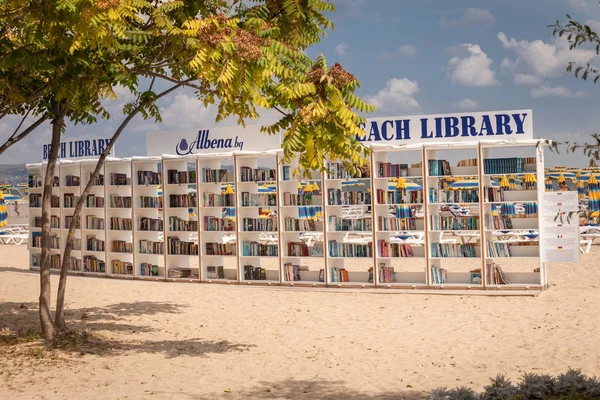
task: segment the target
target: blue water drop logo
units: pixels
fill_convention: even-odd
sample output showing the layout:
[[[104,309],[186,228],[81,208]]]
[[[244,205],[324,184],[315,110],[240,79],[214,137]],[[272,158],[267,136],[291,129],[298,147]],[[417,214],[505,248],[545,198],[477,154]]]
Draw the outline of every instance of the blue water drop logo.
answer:
[[[182,139],[179,145],[180,150],[185,151],[189,150],[188,149],[188,142],[184,139],[186,138]]]
[[[190,153],[191,151],[187,142],[185,138],[183,138],[176,147],[176,153],[179,155],[185,155]]]

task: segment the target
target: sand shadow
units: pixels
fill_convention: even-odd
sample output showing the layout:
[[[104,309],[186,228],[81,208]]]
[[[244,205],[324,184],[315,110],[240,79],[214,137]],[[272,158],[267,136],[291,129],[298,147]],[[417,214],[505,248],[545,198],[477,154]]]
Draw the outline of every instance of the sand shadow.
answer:
[[[190,399],[283,399],[303,399],[334,400],[344,399],[357,400],[361,399],[376,400],[397,400],[401,399],[410,400],[424,399],[425,394],[420,392],[407,390],[408,391],[389,392],[374,394],[353,390],[346,386],[346,382],[340,381],[329,381],[321,379],[303,380],[287,379],[287,380],[276,382],[258,382],[256,387],[250,389],[238,391],[231,389],[227,389],[222,391],[200,396],[188,393],[186,394],[180,392],[172,393],[153,391],[153,394],[166,398],[177,395],[179,396],[183,395]]]

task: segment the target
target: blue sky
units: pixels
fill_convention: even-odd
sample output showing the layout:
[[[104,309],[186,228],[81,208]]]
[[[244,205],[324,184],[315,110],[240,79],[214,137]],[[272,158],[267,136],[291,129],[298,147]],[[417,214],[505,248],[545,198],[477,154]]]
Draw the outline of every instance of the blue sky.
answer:
[[[332,0],[338,11],[329,15],[336,27],[321,42],[307,51],[312,58],[322,52],[330,63],[339,62],[361,81],[360,96],[379,107],[375,116],[386,116],[517,109],[533,109],[535,136],[560,140],[586,140],[591,133],[599,132],[600,115],[597,111],[599,104],[600,86],[578,80],[565,72],[567,62],[574,60],[595,63],[594,52],[587,50],[569,52],[564,41],[555,39],[547,26],[568,13],[582,22],[590,21],[591,26],[600,28],[600,4],[594,0]],[[164,122],[160,125],[138,120],[127,130],[117,144],[117,156],[145,155],[145,136],[147,132],[187,129],[205,129],[214,126],[214,109],[204,109],[191,92],[182,91],[165,99],[160,104]],[[0,163],[40,162],[42,144],[49,140],[50,128],[44,127],[40,132],[15,146],[0,158]],[[116,117],[114,121],[103,121],[91,127],[69,127],[67,137],[110,136],[118,124],[120,106],[128,100],[128,93],[121,93],[120,99],[108,105]],[[548,155],[546,164],[587,165],[587,160],[578,155]],[[8,137],[16,120],[0,121],[0,140]],[[274,115],[266,111],[267,118]]]

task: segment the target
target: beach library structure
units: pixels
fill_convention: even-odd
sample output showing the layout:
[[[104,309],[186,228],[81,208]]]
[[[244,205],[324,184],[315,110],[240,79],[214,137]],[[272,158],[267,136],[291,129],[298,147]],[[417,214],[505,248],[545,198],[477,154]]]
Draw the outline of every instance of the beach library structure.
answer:
[[[548,287],[544,242],[544,142],[534,138],[531,110],[368,119],[362,141],[372,149],[368,165],[358,174],[350,174],[339,161],[328,162],[326,171],[302,171],[296,163],[288,165],[281,163],[280,137],[261,133],[259,127],[222,127],[205,130],[148,134],[146,156],[108,159],[85,202],[69,263],[71,273],[133,279],[235,284],[254,284],[337,287],[500,290],[517,289],[542,289]],[[95,158],[60,160],[52,189],[52,268],[60,268],[61,256],[74,207],[94,168]],[[30,268],[40,268],[42,182],[46,164],[28,164],[30,207]]]

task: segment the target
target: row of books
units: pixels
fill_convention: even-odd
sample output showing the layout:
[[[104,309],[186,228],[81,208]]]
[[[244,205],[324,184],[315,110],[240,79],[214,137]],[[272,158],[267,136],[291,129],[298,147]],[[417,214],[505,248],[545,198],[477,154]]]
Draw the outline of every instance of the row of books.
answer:
[[[169,219],[169,231],[193,232],[198,230],[198,221],[190,220],[186,220],[172,215]]]
[[[94,186],[100,186],[104,185],[104,176],[103,174],[99,174],[94,178],[93,185]]]
[[[488,251],[488,256],[491,257],[511,257],[511,251],[510,247],[507,243],[489,242],[487,243]]]
[[[470,216],[460,217],[448,216],[432,215],[431,218],[432,230],[480,230],[480,220],[479,216]]]
[[[197,207],[197,198],[195,193],[191,193],[187,194],[175,194],[169,195],[170,203],[170,207],[175,208],[182,208]]]
[[[248,232],[252,231],[265,232],[276,232],[278,229],[277,224],[277,220],[273,218],[243,218],[242,223],[242,231]]]
[[[484,201],[488,202],[499,201],[505,201],[504,198],[504,190],[505,189],[486,186],[484,188]]]
[[[203,182],[207,183],[222,182],[228,182],[228,176],[227,169],[217,169],[203,168],[202,170],[203,178]]]
[[[285,217],[284,222],[284,227],[285,231],[292,231],[296,232],[301,231],[308,231],[312,232],[316,231],[316,225],[314,220],[301,219],[297,218],[289,217]]]
[[[149,217],[140,217],[139,220],[139,231],[162,231],[163,229],[163,220],[158,218],[154,219]]]
[[[148,240],[139,240],[139,254],[152,254],[157,255],[164,254],[164,242],[156,242]]]
[[[118,260],[113,260],[111,264],[111,272],[112,274],[123,275],[133,275],[133,264],[130,262]]]
[[[371,193],[367,192],[347,192],[340,189],[334,189],[332,188],[327,190],[327,205],[371,205]]]
[[[242,241],[242,256],[278,256],[278,245],[274,244],[267,244],[261,243],[254,241]]]
[[[476,166],[478,165],[477,160],[477,158],[474,158],[470,159],[466,159],[462,160],[457,163],[457,166],[462,167]]]
[[[65,194],[64,195],[64,199],[63,203],[65,208],[74,208],[79,200],[81,196],[75,196],[75,195],[71,193],[67,193]]]
[[[431,243],[431,257],[465,257],[469,258],[473,257],[477,257],[475,247],[473,244],[465,244],[443,243]]]
[[[89,194],[86,199],[86,207],[89,208],[103,208],[104,206],[104,197],[97,196],[93,194]]]
[[[129,243],[123,240],[113,240],[111,243],[111,250],[112,252],[123,253],[132,253],[133,249],[132,243]]]
[[[133,230],[133,226],[132,219],[130,218],[111,217],[110,220],[110,230],[122,230],[129,231]]]
[[[300,274],[301,268],[305,268],[306,271],[308,268],[304,266],[301,267],[300,265],[294,264],[288,262],[284,264],[283,268],[284,280],[287,281],[301,281],[301,276]]]
[[[198,255],[198,244],[192,242],[188,242],[180,240],[179,237],[173,236],[169,236],[171,237],[167,237],[167,250],[169,255]]]
[[[70,175],[66,175],[65,178],[65,182],[67,187],[81,186],[80,185],[80,177],[78,176]]]
[[[240,167],[240,180],[243,182],[252,182],[275,181],[276,179],[276,170],[274,169],[253,168],[247,167]]]
[[[434,284],[444,284],[448,282],[448,274],[446,269],[439,267],[435,266],[431,266],[431,283]]]
[[[182,268],[169,268],[167,273],[167,277],[169,278],[180,279],[199,279],[199,274],[198,269]]]
[[[68,262],[68,270],[73,271],[81,271],[81,260],[77,258],[70,256]]]
[[[526,164],[536,164],[536,158],[532,157],[524,158],[514,157],[512,158],[496,158],[484,159],[484,174],[503,174],[520,173],[525,172],[524,168]]]
[[[131,208],[132,206],[132,200],[131,196],[122,196],[115,194],[111,194],[110,197],[110,206],[113,208]]]
[[[110,185],[115,186],[127,186],[129,183],[129,178],[128,178],[126,173],[111,173],[110,176]]]
[[[105,250],[105,243],[103,240],[97,239],[96,240],[96,236],[92,235],[88,235],[86,239],[87,245],[87,250],[90,251],[104,252]]]
[[[290,242],[286,243],[287,252],[287,256],[294,257],[306,257],[310,256],[309,249],[306,243],[302,242]]]
[[[266,280],[266,269],[261,267],[257,267],[250,265],[245,265],[244,268],[244,280]]]
[[[348,270],[347,270],[343,268],[333,267],[334,268],[330,268],[330,282],[349,282],[349,277]]]
[[[408,164],[395,164],[388,162],[377,162],[377,176],[382,178],[399,177],[403,177],[408,176]]]
[[[510,282],[504,273],[500,265],[492,262],[486,265],[486,267],[488,278],[488,284],[493,285],[510,284]]]
[[[513,229],[513,226],[511,217],[506,215],[494,215],[492,216],[491,217],[491,229],[503,230],[508,229]],[[489,221],[490,216],[491,215],[486,215],[486,217]]]
[[[428,161],[429,176],[448,176],[452,174],[450,164],[447,160],[437,160],[433,159]]]
[[[216,242],[208,242],[205,244],[206,250],[206,255],[236,256],[236,247],[235,243],[227,243],[227,244]]]
[[[276,194],[272,193],[266,194],[268,193],[257,193],[241,192],[241,207],[258,206],[277,206],[277,201]]]
[[[37,193],[35,194],[30,194],[29,197],[29,207],[32,208],[41,208],[42,206],[42,195]]]
[[[210,279],[224,279],[225,277],[224,270],[224,266],[207,266],[207,278]]]
[[[206,216],[204,219],[204,231],[234,231],[235,227],[235,223],[231,219],[221,218],[210,216]]]
[[[311,194],[298,194],[286,192],[283,195],[283,204],[286,206],[308,205],[312,205],[313,197]]]
[[[479,202],[478,190],[442,190],[433,188],[429,188],[429,201],[432,203],[475,203]]]
[[[412,230],[416,230],[416,223],[415,218],[406,218],[384,217],[378,217],[378,227],[379,231],[389,231]]]
[[[372,248],[372,243],[370,242],[367,244],[343,243],[339,243],[335,240],[331,240],[328,242],[329,254],[330,257],[373,257]]]
[[[352,173],[346,169],[342,163],[336,162],[329,162],[326,166],[327,175],[328,179],[333,179],[362,178],[366,178],[370,177],[369,170],[360,170],[356,173]]]
[[[32,232],[32,247],[41,248],[42,246],[42,232]],[[60,238],[56,235],[52,235],[50,238],[50,248],[53,249],[60,249]]]
[[[83,255],[83,272],[104,273],[106,272],[106,265],[104,260],[100,259],[95,256],[91,255]]]
[[[160,185],[161,183],[161,173],[153,171],[139,171],[137,172],[138,184],[141,185]]]
[[[59,196],[53,195],[51,197],[51,207],[54,208],[60,208],[60,200]]]
[[[410,191],[402,190],[389,190],[377,189],[376,194],[377,204],[418,204],[423,203],[423,191],[421,190]]]
[[[180,171],[173,169],[168,169],[167,174],[168,184],[179,184],[196,183],[196,171]]]
[[[33,173],[28,175],[28,187],[31,188],[36,188],[41,187],[43,186],[42,181],[42,175]]]
[[[413,257],[414,255],[413,250],[410,244],[395,243],[391,243],[387,241],[383,240],[378,240],[377,245],[378,247],[379,257],[389,257],[393,258],[406,257]]]
[[[157,197],[147,196],[140,196],[140,208],[161,208],[163,207],[162,196]]]
[[[203,205],[206,207],[214,207],[218,206],[233,207],[235,206],[235,194],[223,194],[207,193],[203,193],[203,197],[204,201]]]
[[[380,283],[395,283],[396,281],[396,275],[395,271],[393,267],[388,267],[386,263],[379,263],[378,266],[378,279]]]
[[[367,217],[360,218],[356,219],[347,219],[341,218],[334,215],[329,216],[329,231],[372,231],[372,222],[371,218]]]

